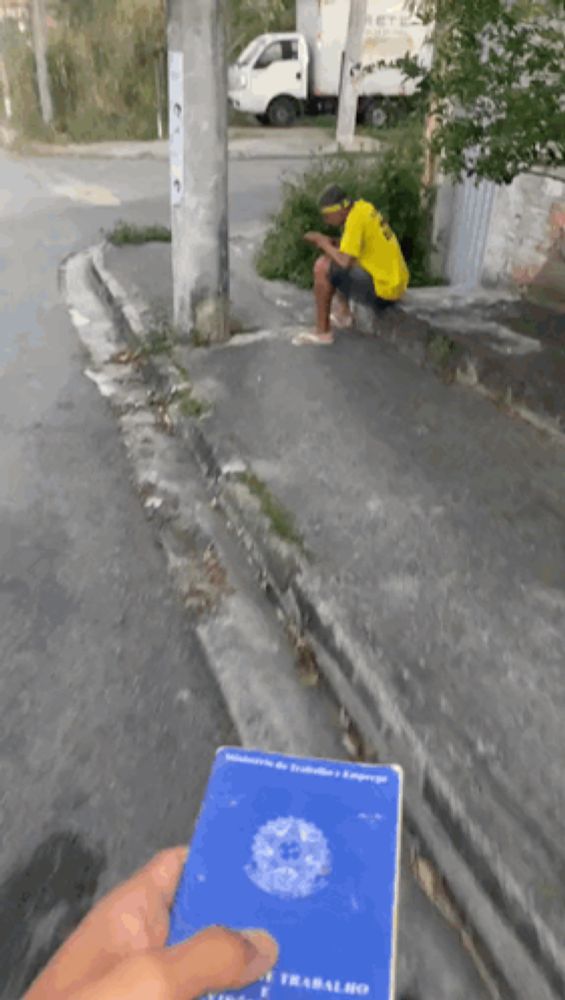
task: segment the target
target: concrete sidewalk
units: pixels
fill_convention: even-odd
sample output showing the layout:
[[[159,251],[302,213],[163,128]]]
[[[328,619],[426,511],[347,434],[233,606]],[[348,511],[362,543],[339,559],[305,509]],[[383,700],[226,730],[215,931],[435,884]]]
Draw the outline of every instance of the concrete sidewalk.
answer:
[[[565,994],[565,957],[562,946],[565,856],[563,834],[565,731],[562,677],[565,645],[565,454],[559,442],[508,416],[469,388],[449,385],[398,352],[392,345],[425,321],[415,295],[409,311],[395,311],[387,338],[341,335],[333,349],[297,348],[291,345],[292,328],[309,320],[309,297],[287,287],[257,282],[250,261],[251,242],[242,236],[232,252],[234,310],[244,324],[262,329],[214,350],[175,347],[175,358],[189,370],[195,395],[212,406],[203,420],[187,422],[187,436],[217,480],[218,501],[238,530],[284,610],[308,635],[331,686],[379,757],[396,759],[405,766],[407,818],[445,879],[487,962],[496,969],[502,997],[540,1000]],[[140,339],[167,318],[171,293],[167,247],[110,249],[98,274],[121,320]],[[505,327],[500,311],[519,307],[489,305],[488,321]],[[450,340],[462,329],[450,330],[448,302],[442,329]],[[546,346],[507,358],[538,357]],[[548,333],[560,352],[557,329]]]
[[[506,292],[482,290],[471,294],[463,289],[440,287],[409,290],[400,307],[376,320],[371,310],[357,310],[358,331],[379,337],[421,367],[428,367],[445,383],[456,382],[473,388],[512,416],[517,416],[565,442],[565,312],[538,302],[520,299]],[[301,324],[312,320],[311,295],[286,284],[260,280],[252,264],[263,230],[256,227],[231,239],[232,275],[232,299],[238,328],[249,331]],[[160,321],[172,325],[172,281],[169,246],[157,244],[128,253],[127,249],[113,257],[128,289],[138,288],[143,308],[150,303],[148,322]]]

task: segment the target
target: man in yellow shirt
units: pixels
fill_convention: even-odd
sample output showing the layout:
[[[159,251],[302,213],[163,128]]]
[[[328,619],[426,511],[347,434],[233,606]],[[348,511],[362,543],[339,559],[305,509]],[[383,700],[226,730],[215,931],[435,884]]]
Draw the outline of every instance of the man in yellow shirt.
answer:
[[[400,298],[408,286],[409,272],[397,239],[390,227],[373,205],[364,200],[352,201],[338,185],[332,185],[320,196],[319,205],[324,219],[330,226],[343,227],[341,242],[316,232],[307,233],[305,239],[324,252],[314,265],[314,289],[316,304],[316,331],[300,334],[294,341],[300,344],[332,344],[334,339],[331,323],[343,328],[352,325],[350,302],[357,301],[371,306],[376,310],[384,309]],[[332,314],[332,304],[335,300],[336,306]]]

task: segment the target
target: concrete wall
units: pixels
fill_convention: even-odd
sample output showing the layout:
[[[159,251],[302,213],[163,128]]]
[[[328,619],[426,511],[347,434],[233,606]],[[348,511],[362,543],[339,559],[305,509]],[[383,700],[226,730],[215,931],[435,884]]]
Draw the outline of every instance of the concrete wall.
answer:
[[[546,280],[565,298],[565,170],[555,172],[562,180],[524,174],[515,179],[511,185],[499,187],[494,198],[484,251],[481,275],[481,284],[524,287]],[[433,234],[434,249],[433,262],[436,269],[447,278],[449,252],[454,243],[458,225],[463,223],[457,212],[457,188],[445,178],[440,184],[437,195]]]
[[[483,264],[482,279],[485,284],[504,284],[529,285],[538,275],[555,252],[565,232],[565,170],[561,181],[534,175],[522,175],[515,179],[511,185],[502,187],[498,191],[493,208]]]

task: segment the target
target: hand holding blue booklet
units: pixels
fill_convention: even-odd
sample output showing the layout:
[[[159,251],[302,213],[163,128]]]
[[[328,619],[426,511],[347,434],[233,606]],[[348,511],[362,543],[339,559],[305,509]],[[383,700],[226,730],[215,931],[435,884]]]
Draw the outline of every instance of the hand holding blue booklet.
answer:
[[[392,1000],[394,988],[395,936],[398,886],[402,775],[398,767],[298,758],[225,747],[217,754],[189,854],[173,907],[168,945],[177,944],[207,926],[220,924],[234,929],[265,928],[279,942],[280,954],[276,968],[261,982],[235,994],[221,994],[222,1000],[328,1000],[331,996]]]

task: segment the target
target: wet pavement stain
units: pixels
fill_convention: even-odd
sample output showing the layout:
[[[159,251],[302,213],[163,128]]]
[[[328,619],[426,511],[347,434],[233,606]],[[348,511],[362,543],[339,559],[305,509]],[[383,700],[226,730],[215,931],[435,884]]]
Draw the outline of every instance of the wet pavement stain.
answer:
[[[81,920],[92,904],[105,863],[104,853],[95,845],[87,844],[81,836],[72,831],[54,832],[36,848],[30,858],[12,870],[0,886],[0,965],[3,981],[0,985],[0,1000],[17,1000],[29,986],[52,955]]]

